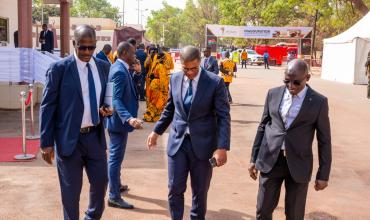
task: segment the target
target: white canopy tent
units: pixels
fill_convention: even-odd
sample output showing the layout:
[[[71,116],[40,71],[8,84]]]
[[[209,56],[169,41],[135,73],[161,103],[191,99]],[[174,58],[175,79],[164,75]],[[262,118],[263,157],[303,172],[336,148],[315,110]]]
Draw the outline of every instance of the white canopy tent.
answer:
[[[345,83],[362,84],[367,84],[368,80],[365,74],[365,63],[367,59],[367,55],[370,50],[370,12],[367,15],[346,31],[332,38],[324,39],[322,71],[321,78]]]

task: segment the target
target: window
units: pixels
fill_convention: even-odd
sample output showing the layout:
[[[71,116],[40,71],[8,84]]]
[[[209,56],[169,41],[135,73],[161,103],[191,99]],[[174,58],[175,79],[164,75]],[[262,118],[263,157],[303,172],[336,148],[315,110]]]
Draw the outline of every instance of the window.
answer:
[[[9,20],[8,18],[0,17],[0,42],[9,42]]]

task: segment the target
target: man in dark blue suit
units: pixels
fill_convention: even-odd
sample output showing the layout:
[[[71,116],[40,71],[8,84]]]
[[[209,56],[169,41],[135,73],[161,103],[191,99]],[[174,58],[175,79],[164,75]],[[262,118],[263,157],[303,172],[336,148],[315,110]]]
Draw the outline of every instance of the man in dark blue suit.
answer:
[[[54,35],[52,31],[50,30],[48,30],[47,24],[43,24],[42,27],[43,30],[40,32],[39,41],[41,44],[41,51],[46,51],[50,53],[53,53],[54,47]]]
[[[96,56],[96,57],[105,61],[109,63],[111,63],[111,62],[108,57],[112,50],[112,49],[111,45],[107,44],[105,44],[103,48]]]
[[[201,62],[201,67],[205,70],[213,73],[217,75],[219,74],[218,62],[217,61],[212,55],[211,57],[211,49],[212,48],[208,47],[204,50],[204,57]]]
[[[156,125],[153,132],[149,135],[147,143],[150,149],[156,146],[158,136],[163,134],[169,125],[173,123],[170,130],[167,150],[168,158],[169,192],[168,197],[171,216],[173,220],[179,220],[183,218],[184,206],[184,195],[188,174],[190,173],[193,197],[190,219],[199,220],[205,219],[207,203],[207,195],[212,175],[212,167],[208,159],[213,158],[217,166],[221,166],[225,164],[227,160],[227,152],[230,148],[230,108],[223,79],[216,75],[200,68],[201,57],[200,52],[196,47],[188,46],[181,50],[180,57],[183,71],[175,74],[171,77],[170,84],[169,98],[165,108],[160,119]]]
[[[140,99],[140,101],[145,101],[145,88],[146,74],[146,70],[144,66],[147,56],[146,52],[144,51],[145,47],[143,43],[141,43],[138,48],[136,52],[136,56],[137,58],[140,62],[141,68],[141,72],[140,77],[136,77],[138,78],[135,85],[137,86],[138,95]]]
[[[121,165],[124,157],[127,141],[128,133],[133,131],[135,129],[142,129],[142,120],[137,119],[138,103],[134,85],[128,68],[136,62],[135,53],[135,47],[127,42],[121,42],[118,46],[117,52],[118,54],[118,59],[111,67],[108,79],[109,82],[113,84],[113,88],[112,101],[114,112],[112,116],[107,119],[107,126],[110,138],[108,167],[109,177],[109,195],[108,206],[129,209],[135,208],[133,206],[125,201],[121,197],[120,189],[121,183],[120,179]]]
[[[42,157],[50,165],[56,149],[56,162],[60,184],[64,215],[64,220],[79,220],[79,204],[83,175],[84,167],[90,183],[90,196],[88,209],[85,213],[85,219],[100,219],[104,209],[104,199],[108,180],[107,171],[106,142],[103,124],[103,117],[112,114],[109,110],[102,107],[105,93],[107,77],[109,72],[109,64],[104,61],[91,57],[96,47],[96,37],[95,30],[89,26],[83,25],[75,29],[73,43],[75,50],[75,54],[53,64],[47,72],[45,87],[40,109],[40,119],[41,149]]]

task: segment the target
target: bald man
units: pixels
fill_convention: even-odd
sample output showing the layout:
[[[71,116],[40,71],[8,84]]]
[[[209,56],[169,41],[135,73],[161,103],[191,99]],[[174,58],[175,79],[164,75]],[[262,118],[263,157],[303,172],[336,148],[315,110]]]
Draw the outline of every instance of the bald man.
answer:
[[[47,72],[43,96],[40,109],[40,137],[42,158],[51,165],[55,148],[56,154],[56,163],[59,177],[64,215],[64,220],[79,220],[79,204],[84,167],[90,184],[90,195],[88,208],[85,212],[85,219],[100,219],[104,209],[104,199],[108,182],[107,167],[106,142],[103,124],[104,116],[112,115],[110,111],[102,107],[109,70],[109,64],[99,59],[94,58],[93,54],[96,47],[96,39],[95,30],[89,26],[85,25],[75,28],[73,44],[75,49],[74,54],[51,65]]]
[[[225,85],[223,79],[212,73],[200,68],[201,58],[200,52],[196,47],[188,46],[181,50],[180,59],[182,67],[182,71],[172,75],[170,83],[169,99],[163,112],[153,131],[148,138],[148,147],[152,148],[156,146],[158,136],[163,134],[172,122],[170,131],[167,149],[168,161],[169,192],[168,197],[171,216],[172,220],[182,220],[184,211],[184,193],[186,189],[187,180],[189,173],[191,178],[192,198],[192,206],[190,216],[190,220],[204,220],[207,208],[207,195],[211,180],[212,174],[212,167],[209,161],[212,157],[213,166],[223,166],[227,160],[227,152],[230,148],[230,107],[228,101]]]
[[[269,90],[265,104],[261,122],[258,128],[252,150],[249,172],[252,179],[257,180],[258,171],[260,171],[256,218],[259,220],[271,220],[273,212],[278,205],[281,187],[284,181],[286,191],[285,200],[285,212],[287,220],[303,220],[304,218],[306,200],[308,187],[312,172],[313,166],[313,160],[312,145],[315,133],[316,132],[318,147],[319,168],[316,174],[315,189],[317,191],[325,189],[328,184],[332,158],[331,153],[331,138],[330,125],[328,113],[328,102],[327,98],[315,91],[306,84],[309,80],[308,67],[307,63],[298,59],[290,61],[285,72],[284,85],[273,89]]]

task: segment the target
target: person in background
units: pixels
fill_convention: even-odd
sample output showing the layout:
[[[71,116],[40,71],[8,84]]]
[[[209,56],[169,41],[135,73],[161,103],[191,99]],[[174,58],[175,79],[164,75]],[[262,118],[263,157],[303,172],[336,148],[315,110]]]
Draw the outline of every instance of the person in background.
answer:
[[[110,137],[108,165],[109,187],[109,196],[108,205],[112,207],[127,209],[131,209],[135,207],[122,199],[121,192],[126,191],[129,186],[121,184],[121,168],[125,153],[128,135],[128,133],[133,131],[135,129],[142,129],[142,121],[137,118],[138,105],[136,93],[129,68],[137,62],[135,58],[135,47],[127,42],[121,42],[118,46],[117,52],[118,58],[116,62],[111,66],[108,79],[109,82],[113,83],[112,106],[115,110],[112,116],[107,119],[107,129]]]
[[[168,70],[170,68],[169,63],[166,62],[166,56],[163,51],[159,51],[158,54],[154,55],[154,61],[150,65],[150,69],[149,67],[150,72],[148,72],[147,77],[147,108],[146,112],[144,114],[144,121],[150,122],[154,122],[158,121],[164,108],[168,98],[169,84],[169,78],[170,78]]]
[[[264,63],[265,69],[269,69],[269,54],[267,50],[266,50],[263,55],[264,61]]]
[[[140,101],[145,101],[145,83],[146,75],[147,71],[145,67],[145,63],[147,56],[146,52],[144,51],[145,47],[146,46],[142,43],[140,43],[136,52],[136,57],[139,61],[141,66],[141,71],[140,78],[135,85],[136,85],[138,93],[138,98],[139,96]]]
[[[365,64],[365,69],[366,67],[365,74],[367,75],[368,79],[367,97],[369,100],[370,98],[370,52],[369,50],[367,60]]]
[[[43,24],[42,27],[42,31],[40,32],[39,41],[41,44],[41,51],[46,51],[50,53],[53,53],[54,47],[54,35],[52,31],[48,29],[47,24]]]
[[[15,48],[18,48],[19,43],[18,38],[18,31],[17,29],[14,33],[14,42]]]
[[[103,48],[96,56],[96,57],[109,63],[110,65],[111,63],[111,62],[109,58],[108,57],[112,50],[112,49],[111,45],[107,44],[105,44]]]
[[[226,52],[225,57],[225,59],[221,61],[220,66],[220,72],[221,70],[223,80],[224,80],[228,96],[228,100],[231,105],[232,102],[232,97],[229,89],[230,85],[232,82],[234,73],[237,72],[237,65],[234,61],[230,59],[230,53],[228,52]]]
[[[208,47],[204,50],[204,57],[201,62],[201,67],[205,70],[211,72],[212,72],[217,75],[219,74],[218,62],[217,61],[212,55],[211,57],[211,49],[212,48]]]
[[[241,61],[242,63],[241,64],[243,69],[243,65],[246,69],[247,67],[248,54],[246,50],[247,49],[243,49],[242,53],[241,54]]]

